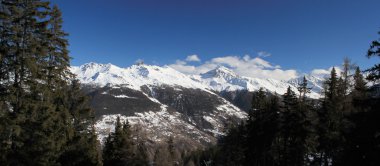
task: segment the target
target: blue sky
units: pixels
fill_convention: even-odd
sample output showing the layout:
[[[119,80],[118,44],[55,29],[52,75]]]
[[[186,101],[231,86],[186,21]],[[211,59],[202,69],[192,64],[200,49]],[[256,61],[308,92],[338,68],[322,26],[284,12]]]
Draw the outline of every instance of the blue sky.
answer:
[[[196,67],[212,62],[214,58],[227,57],[236,57],[242,61],[247,54],[253,59],[264,52],[269,56],[260,58],[271,64],[272,69],[293,70],[300,72],[309,72],[315,69],[326,69],[335,65],[340,65],[344,57],[349,57],[352,61],[365,68],[377,63],[379,59],[366,59],[365,54],[371,41],[380,37],[377,33],[380,29],[380,1],[376,0],[271,0],[171,0],[82,0],[53,0],[53,4],[58,4],[63,13],[64,25],[64,30],[69,33],[70,53],[73,58],[72,65],[80,65],[88,62],[111,63],[123,67],[133,64],[140,58],[149,64],[168,65],[183,64]],[[196,55],[202,61],[184,61],[188,55]]]

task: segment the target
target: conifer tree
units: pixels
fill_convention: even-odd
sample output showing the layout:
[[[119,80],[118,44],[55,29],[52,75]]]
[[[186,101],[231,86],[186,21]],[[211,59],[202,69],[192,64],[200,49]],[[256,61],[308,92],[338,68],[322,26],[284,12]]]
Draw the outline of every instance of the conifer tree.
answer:
[[[82,97],[72,98],[67,90],[70,86],[70,80],[74,80],[69,70],[69,60],[66,35],[62,30],[62,20],[60,11],[56,6],[51,7],[48,1],[36,0],[20,1],[2,0],[0,8],[0,74],[0,104],[1,110],[0,117],[2,121],[0,125],[1,161],[2,165],[58,165],[62,164],[60,158],[66,154],[68,145],[75,137],[84,133],[92,133],[88,131],[82,130],[74,126],[81,123],[83,128],[89,129],[94,119],[75,116],[84,110],[91,114],[89,109],[78,109],[71,107],[71,103],[81,103],[77,99]],[[88,147],[98,147],[94,144]],[[82,134],[81,139],[87,137]],[[76,93],[77,97],[83,94]]]
[[[310,119],[310,106],[307,102],[305,95],[306,94],[302,94],[300,98],[297,99],[296,95],[289,86],[286,93],[283,96],[283,108],[281,112],[280,121],[280,131],[278,135],[278,140],[277,144],[279,145],[280,153],[279,163],[282,165],[305,165],[308,161],[308,156],[312,150],[314,145],[313,142],[313,128],[312,123]],[[305,93],[307,93],[307,83],[305,80],[304,83],[300,85],[299,89]]]
[[[350,59],[344,57],[343,70],[341,73],[341,77],[339,80],[339,93],[343,99],[342,108],[342,113],[346,115],[348,115],[353,112],[351,105],[352,100],[352,96],[348,93],[351,91],[352,87],[351,78],[352,78],[351,71],[355,66],[352,64],[351,63]],[[348,123],[347,121],[344,123]]]
[[[115,128],[115,132],[110,134],[107,139],[105,143],[105,146],[103,150],[103,164],[106,166],[108,165],[113,166],[117,166],[132,165],[134,156],[133,149],[130,127],[127,120],[123,125],[120,121],[120,117],[118,117],[116,123]]]
[[[246,157],[249,153],[247,153],[248,149],[247,145],[253,143],[245,137],[247,137],[247,135],[246,126],[242,125],[240,125],[235,127],[229,128],[226,136],[222,138],[218,144],[220,148],[220,152],[219,156],[214,159],[217,159],[221,161],[214,161],[218,163],[216,164],[225,165],[242,165],[245,163]]]
[[[297,89],[299,92],[299,100],[303,101],[306,99],[306,95],[308,92],[309,94],[312,88],[309,88],[308,86],[308,82],[305,76],[304,75],[302,82],[300,83],[299,84],[297,88]]]
[[[367,84],[365,80],[363,75],[362,75],[359,67],[357,67],[355,71],[355,73],[353,77],[354,79],[354,86],[351,93],[352,99],[352,103],[355,112],[359,112],[366,111],[362,108],[366,108],[365,103],[368,99],[368,88],[366,84]]]
[[[259,118],[260,116],[259,114],[263,112],[265,108],[266,104],[266,96],[265,92],[263,88],[260,88],[259,91],[258,91],[253,94],[252,101],[252,105],[249,114],[249,121],[251,121],[255,119],[255,118]]]
[[[380,138],[377,133],[380,133],[380,112],[378,108],[380,108],[380,98],[374,94],[374,96],[368,95],[371,93],[371,89],[366,87],[366,83],[361,74],[358,67],[354,76],[354,87],[352,91],[353,102],[352,103],[355,111],[349,118],[352,122],[354,124],[351,131],[347,135],[348,140],[343,153],[343,157],[341,160],[341,165],[380,165],[380,160],[378,156],[380,155]],[[372,68],[368,69],[369,73],[366,80],[376,83],[380,80],[380,64],[375,64]],[[380,56],[380,42],[377,40],[372,42],[367,54],[368,58],[375,56]]]
[[[281,115],[280,132],[279,136],[281,141],[280,140],[281,149],[280,153],[282,154],[280,159],[280,163],[284,165],[300,165],[299,161],[296,160],[301,160],[303,157],[303,150],[296,146],[301,146],[303,145],[299,142],[303,140],[298,140],[296,135],[301,133],[298,133],[297,128],[299,128],[298,124],[301,119],[297,113],[297,109],[298,103],[296,95],[291,89],[292,88],[288,87],[287,92],[283,95],[283,99],[284,107]]]
[[[94,127],[94,114],[93,110],[88,108],[87,101],[87,97],[81,92],[80,85],[78,80],[73,80],[70,85],[66,86],[66,90],[64,94],[62,102],[64,102],[65,108],[68,108],[69,112],[68,116],[73,119],[66,125],[71,126],[66,130],[66,134],[68,137],[65,147],[62,154],[59,159],[60,163],[64,165],[101,165],[102,161],[101,162],[100,142],[98,142]]]
[[[251,165],[249,164],[258,165],[270,165],[274,163],[274,156],[271,148],[275,138],[277,131],[278,125],[278,121],[277,108],[272,108],[277,106],[277,98],[274,96],[273,98],[267,97],[263,89],[258,90],[260,91],[254,93],[253,97],[252,108],[249,115],[249,118],[246,125],[247,129],[246,130],[247,134],[246,138],[245,161],[244,165]]]
[[[376,56],[380,57],[380,40],[373,40],[371,44],[369,49],[367,53],[367,57],[370,58]],[[380,80],[380,63],[376,64],[374,66],[367,70],[368,71],[371,73],[366,78],[370,81],[376,81]],[[380,34],[380,32],[377,33]]]
[[[339,89],[339,85],[342,81],[337,76],[335,68],[333,68],[331,72],[330,77],[326,82],[327,89],[325,89],[325,95],[322,102],[322,106],[319,110],[319,126],[318,130],[319,134],[319,143],[320,163],[325,165],[331,163],[335,164],[340,153],[342,145],[344,140],[342,136],[342,127],[343,113],[342,108],[343,98],[340,90]]]
[[[180,162],[181,158],[181,157],[177,149],[176,148],[175,144],[175,140],[173,136],[169,136],[169,137],[166,143],[167,145],[167,149],[169,154],[169,158],[168,159],[172,166],[173,165],[179,165],[181,161]]]
[[[164,166],[168,165],[169,166],[173,165],[172,161],[171,160],[172,158],[170,157],[170,153],[165,145],[161,145],[160,147],[159,145],[155,151],[154,157],[153,161],[154,165],[160,166]]]
[[[296,121],[293,116],[294,116],[294,112],[296,108],[298,103],[297,102],[296,94],[292,91],[290,87],[288,87],[286,92],[283,96],[283,106],[281,114],[280,131],[280,138],[282,146],[281,149],[281,153],[283,157],[280,161],[280,162],[285,164],[283,165],[289,165],[289,157],[292,153],[291,154],[291,149],[288,149],[291,147],[292,133],[291,134],[292,129],[295,125],[296,124],[291,124],[296,122]]]
[[[354,65],[352,64],[350,59],[346,57],[347,58],[344,58],[343,66],[343,70],[341,74],[342,75],[343,83],[343,88],[344,90],[343,95],[347,96],[348,92],[348,91],[351,87],[351,84],[349,79],[351,75],[351,70],[354,69]]]
[[[43,69],[47,66],[44,65],[44,57],[47,55],[45,41],[49,42],[47,35],[48,22],[46,20],[49,16],[50,7],[48,2],[38,1],[2,1],[3,12],[3,16],[7,17],[6,21],[1,22],[6,32],[5,37],[4,46],[6,50],[4,70],[11,76],[2,81],[8,90],[8,94],[4,94],[3,99],[8,103],[8,110],[11,110],[8,120],[12,122],[11,127],[8,134],[12,136],[6,142],[11,143],[10,158],[6,158],[10,164],[29,164],[33,163],[40,164],[54,164],[59,155],[66,138],[58,133],[63,133],[65,127],[61,124],[64,120],[60,118],[61,112],[56,110],[57,107],[51,101],[49,97],[54,94],[54,90],[46,88]],[[38,154],[38,157],[30,156]],[[8,25],[8,21],[13,22]],[[67,69],[68,66],[62,66]]]

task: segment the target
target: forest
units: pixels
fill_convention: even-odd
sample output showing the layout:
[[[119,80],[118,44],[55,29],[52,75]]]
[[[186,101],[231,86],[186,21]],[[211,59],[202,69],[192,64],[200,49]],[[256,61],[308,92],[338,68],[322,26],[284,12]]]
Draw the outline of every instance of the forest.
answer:
[[[288,166],[297,166],[362,165],[375,166],[380,165],[380,98],[380,63],[368,69],[362,69],[352,64],[348,58],[344,59],[342,74],[333,69],[324,84],[323,97],[319,99],[312,99],[307,97],[310,88],[306,79],[298,85],[298,91],[294,92],[289,87],[285,94],[271,94],[262,89],[255,92],[252,98],[252,105],[247,119],[238,125],[228,126],[227,134],[218,138],[218,144],[191,152],[181,152],[177,145],[175,138],[171,137],[152,154],[148,153],[150,149],[135,136],[128,121],[123,123],[118,119],[115,126],[115,132],[110,133],[103,145],[98,141],[94,126],[95,120],[94,111],[89,107],[88,98],[81,90],[81,84],[69,70],[71,57],[69,55],[67,33],[62,30],[62,14],[57,6],[42,0],[0,0],[0,165],[9,166],[28,165],[98,165],[112,166],[123,165],[200,165],[209,166],[213,165]],[[380,58],[380,38],[369,43],[367,58]]]

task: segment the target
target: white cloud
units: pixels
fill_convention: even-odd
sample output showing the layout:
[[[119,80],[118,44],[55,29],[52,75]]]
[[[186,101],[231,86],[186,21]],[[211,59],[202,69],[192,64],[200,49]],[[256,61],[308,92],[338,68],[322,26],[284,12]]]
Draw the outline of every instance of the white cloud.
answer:
[[[135,64],[140,64],[144,63],[144,60],[142,59],[137,59],[135,62]]]
[[[330,74],[330,71],[325,69],[315,69],[311,71],[311,74],[314,75],[326,75]]]
[[[258,52],[258,57],[263,57],[263,58],[271,56],[271,54],[267,52],[263,51],[259,51],[261,52]]]
[[[261,57],[266,57],[271,56],[269,53],[261,51],[263,52],[259,52],[257,57],[251,57],[250,55],[238,56],[226,56],[216,57],[202,63],[198,65],[188,64],[188,62],[201,60],[197,55],[192,55],[188,56],[185,60],[178,60],[173,64],[167,65],[185,74],[191,75],[204,73],[214,69],[219,66],[224,66],[229,68],[236,73],[241,76],[256,78],[267,78],[286,81],[298,77],[299,73],[294,69],[284,69],[279,65],[271,63]],[[333,67],[329,67],[331,68],[325,69],[318,68],[311,71],[310,74],[321,78],[328,78]],[[342,71],[340,67],[335,67],[336,72],[339,77]]]
[[[201,61],[199,57],[197,56],[199,55],[194,55],[196,54],[187,56],[186,61],[190,62],[194,61],[192,62],[200,62]]]
[[[310,74],[318,77],[329,77],[332,69],[333,67],[331,67],[327,69],[316,69],[312,70]],[[336,71],[336,72],[339,77],[342,71],[339,67],[334,67]]]
[[[176,60],[176,64],[181,65],[186,65],[187,63],[187,62],[180,60]]]
[[[288,80],[294,78],[296,78],[298,74],[297,71],[292,69],[286,70],[281,69],[281,67],[277,65],[273,65],[269,62],[259,57],[252,58],[248,54],[243,57],[237,56],[229,56],[217,57],[210,60],[200,65],[196,66],[187,64],[185,61],[177,60],[175,64],[168,65],[173,68],[183,73],[188,74],[197,74],[204,73],[210,70],[214,69],[218,66],[225,66],[229,68],[238,74],[242,76],[257,78],[270,78],[280,80]]]
[[[200,74],[196,72],[198,71],[197,70],[195,66],[186,65],[186,64],[175,63],[175,64],[168,65],[171,67],[185,74],[191,74],[189,75],[196,74]]]

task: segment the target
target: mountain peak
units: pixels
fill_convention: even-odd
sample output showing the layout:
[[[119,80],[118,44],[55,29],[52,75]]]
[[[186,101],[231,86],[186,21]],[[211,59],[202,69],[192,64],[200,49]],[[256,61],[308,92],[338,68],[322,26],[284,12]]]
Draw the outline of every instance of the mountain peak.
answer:
[[[205,73],[201,74],[202,78],[206,78],[219,77],[219,78],[221,77],[225,78],[240,77],[237,74],[230,69],[224,66],[220,66],[216,67],[216,68]]]
[[[221,72],[233,74],[237,75],[232,71],[233,70],[224,66],[219,66],[214,70]]]
[[[100,66],[103,67],[113,65],[111,63],[105,64],[93,62],[88,62],[90,63],[86,63],[80,66],[82,68],[91,68]]]
[[[80,66],[79,65],[79,69],[83,72],[89,72],[91,73],[96,72],[100,72],[100,71],[102,72],[111,70],[111,68],[120,68],[110,63],[104,64],[94,62],[90,62],[85,64],[84,64]]]
[[[153,65],[141,64],[135,64],[137,65],[133,65],[130,67],[126,69],[132,71],[133,74],[139,75],[145,77],[152,76],[152,73],[154,77],[154,73],[161,73],[163,72],[163,68],[158,66]]]

